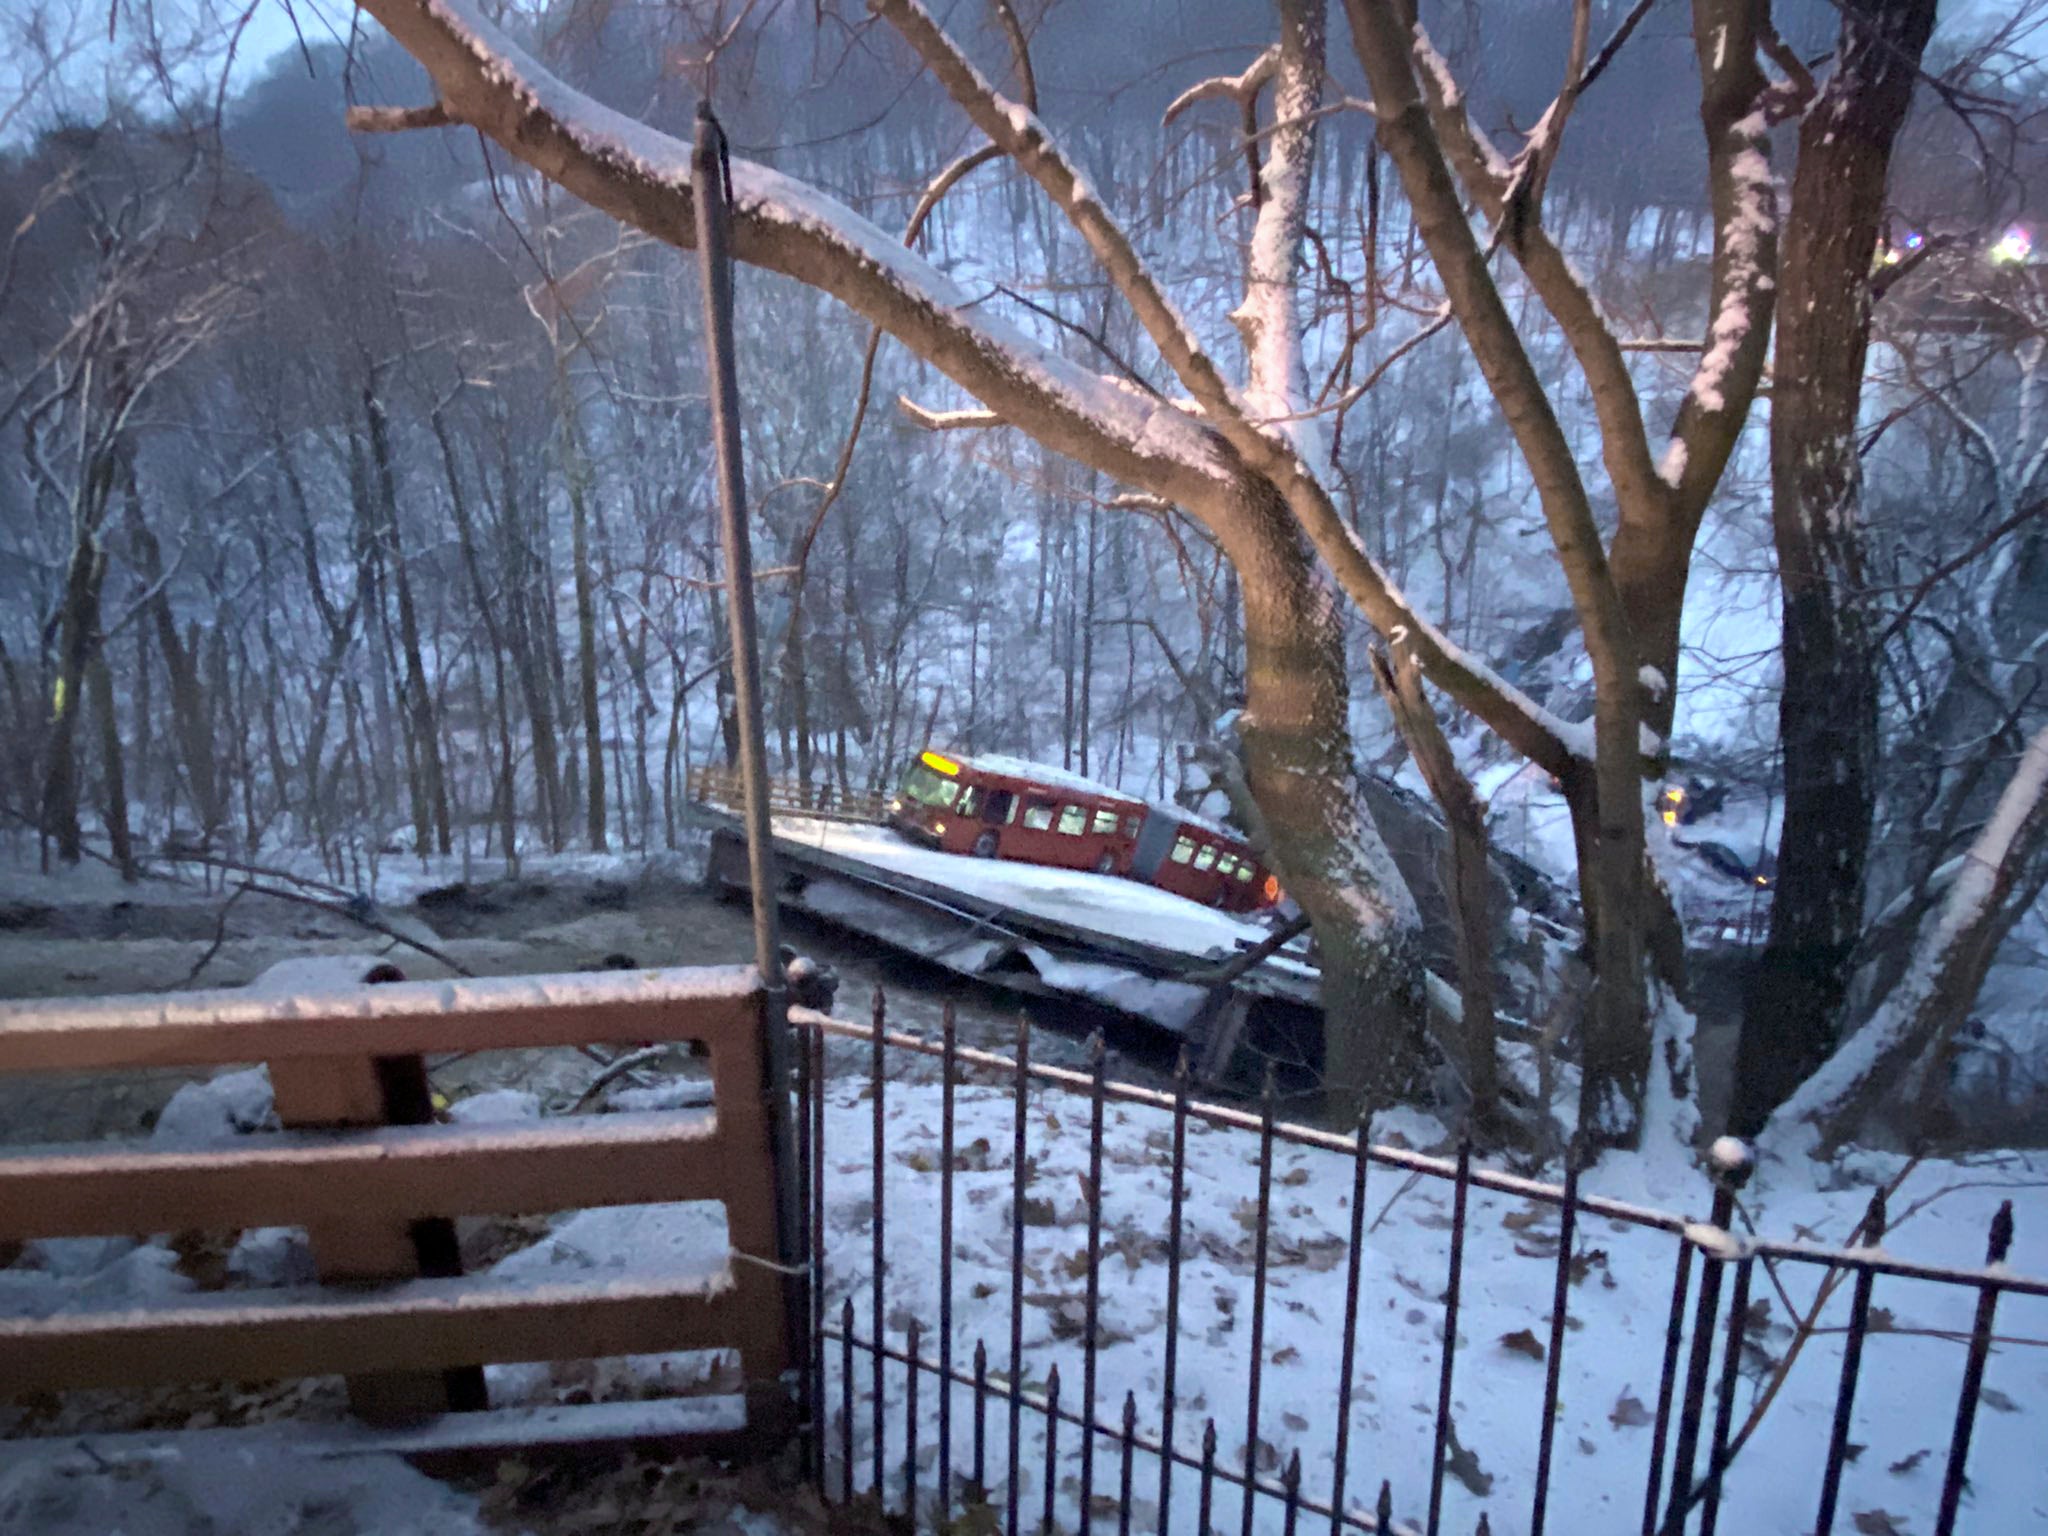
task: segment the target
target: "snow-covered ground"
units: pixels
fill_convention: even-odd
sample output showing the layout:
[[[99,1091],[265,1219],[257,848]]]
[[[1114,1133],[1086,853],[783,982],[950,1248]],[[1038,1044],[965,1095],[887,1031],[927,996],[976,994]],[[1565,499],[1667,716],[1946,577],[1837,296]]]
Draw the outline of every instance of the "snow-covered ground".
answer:
[[[1550,1528],[1587,1532],[1631,1529],[1639,1521],[1676,1250],[1670,1237],[1600,1219],[1581,1222],[1562,1371]],[[1445,1530],[1470,1531],[1483,1510],[1499,1536],[1527,1530],[1558,1242],[1555,1211],[1473,1191],[1452,1408],[1457,1452],[1446,1488]],[[1424,1512],[1437,1392],[1451,1187],[1374,1169],[1369,1184],[1348,1488],[1363,1508],[1386,1476],[1404,1519]],[[1277,1149],[1259,1439],[1260,1466],[1272,1474],[1298,1449],[1307,1493],[1321,1498],[1330,1484],[1352,1170],[1349,1157],[1283,1145]],[[1974,1294],[1917,1282],[1878,1281],[1879,1328],[1867,1345],[1839,1529],[1923,1531],[1931,1527],[1962,1369],[1962,1345],[1926,1330],[1968,1331]],[[1234,1465],[1247,1441],[1245,1364],[1250,1342],[1257,1138],[1190,1125],[1176,1443],[1196,1455],[1204,1418],[1216,1419],[1220,1459]],[[1107,1113],[1098,1417],[1115,1423],[1126,1391],[1136,1394],[1141,1432],[1157,1431],[1163,1354],[1168,1115],[1115,1105]],[[1025,1384],[1037,1390],[1058,1363],[1065,1406],[1076,1404],[1082,1379],[1087,1104],[1051,1090],[1031,1102],[1024,1297]],[[1860,1181],[1898,1178],[1889,1251],[1943,1263],[1981,1262],[1988,1219],[2003,1198],[2019,1211],[2012,1267],[2035,1275],[2048,1268],[2048,1159],[2012,1155],[1963,1165],[1863,1157],[1845,1171]],[[1003,1088],[959,1090],[954,1293],[956,1364],[985,1340],[992,1371],[1008,1372],[1011,1106]],[[1840,1369],[1840,1333],[1821,1332],[1806,1343],[1732,1469],[1721,1529],[1790,1536],[1810,1530]],[[1991,1356],[1962,1528],[1995,1533],[2048,1528],[2048,1469],[2038,1456],[2048,1357],[2016,1341]],[[905,1084],[889,1091],[885,1302],[892,1346],[915,1316],[936,1356],[938,1090]],[[856,1081],[828,1090],[828,1315],[850,1294],[863,1335],[872,1315],[866,1272],[873,1109]],[[1865,1206],[1867,1183],[1816,1190],[1812,1169],[1766,1163],[1746,1206],[1765,1235],[1846,1242]],[[1809,1308],[1822,1271],[1785,1265],[1756,1277],[1736,1429],[1759,1407],[1761,1382],[1792,1340],[1792,1307]],[[1669,1155],[1614,1158],[1587,1177],[1587,1190],[1704,1212],[1707,1184]],[[2048,1338],[2048,1301],[2006,1297],[1998,1333],[2014,1341]],[[1026,1411],[1023,1506],[1035,1518],[1042,1498],[1043,1424]],[[870,1377],[864,1357],[855,1367],[855,1463],[864,1479],[871,1441]],[[900,1477],[902,1370],[887,1370],[889,1462]],[[923,1457],[936,1455],[936,1389],[928,1378],[919,1391]],[[1158,1463],[1138,1456],[1138,1525],[1153,1517]],[[990,1404],[990,1476],[1002,1482],[1006,1411]],[[1077,1461],[1066,1462],[1058,1502],[1069,1529],[1078,1505]],[[1174,1527],[1193,1530],[1193,1474],[1180,1474]],[[1098,1447],[1096,1493],[1115,1491],[1116,1446]],[[1849,1299],[1844,1285],[1816,1319],[1821,1330],[1841,1328]],[[955,1456],[964,1456],[971,1392],[955,1395]],[[1237,1500],[1218,1487],[1217,1521],[1234,1526]],[[1279,1502],[1263,1500],[1259,1528],[1281,1529]]]

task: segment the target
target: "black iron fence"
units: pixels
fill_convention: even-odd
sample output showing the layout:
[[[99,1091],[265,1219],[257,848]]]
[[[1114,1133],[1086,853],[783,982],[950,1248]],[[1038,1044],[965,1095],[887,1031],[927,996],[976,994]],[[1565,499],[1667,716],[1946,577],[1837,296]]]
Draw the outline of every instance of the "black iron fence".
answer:
[[[1726,1506],[1733,1531],[2014,1530],[2048,1506],[2039,1449],[1971,1453],[1982,1407],[2017,1408],[1985,1379],[1991,1362],[2042,1341],[1998,1332],[2000,1300],[2019,1297],[2036,1336],[2048,1325],[2048,1280],[2009,1270],[2011,1202],[1991,1221],[1980,1266],[1921,1263],[1885,1251],[1885,1192],[1873,1197],[1849,1248],[1738,1232],[1744,1163],[1729,1147],[1709,1175],[1707,1220],[1581,1192],[1576,1170],[1559,1185],[1388,1145],[1283,1120],[1270,1078],[1258,1112],[1193,1100],[1184,1061],[1169,1091],[1110,1080],[1098,1037],[1087,1073],[1034,1063],[1024,1022],[1009,1057],[960,1045],[949,1008],[939,1040],[888,1031],[879,993],[866,1027],[799,1012],[802,1158],[816,1270],[805,1381],[813,1475],[826,1499],[955,1532],[1146,1531],[1438,1531],[1714,1533]],[[1406,1273],[1415,1245],[1389,1255],[1376,1231],[1402,1198],[1428,1203],[1418,1224],[1443,1233],[1434,1276]],[[1548,1309],[1490,1340],[1503,1307]],[[1402,1181],[1376,1219],[1367,1210],[1389,1174]],[[1898,1315],[1910,1294],[1931,1310],[1925,1324]],[[1881,1371],[1863,1363],[1877,1338],[1892,1352]]]

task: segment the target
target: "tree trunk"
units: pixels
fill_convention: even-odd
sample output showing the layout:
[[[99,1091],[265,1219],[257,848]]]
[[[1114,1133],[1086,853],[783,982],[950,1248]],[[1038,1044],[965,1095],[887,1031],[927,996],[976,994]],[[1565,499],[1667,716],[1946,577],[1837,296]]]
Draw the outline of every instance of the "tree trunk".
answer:
[[[67,864],[77,864],[82,856],[77,753],[77,721],[85,706],[84,677],[97,642],[100,591],[107,565],[105,553],[84,522],[76,539],[67,571],[63,604],[59,615],[57,665],[51,703],[41,804],[41,824],[46,835],[55,841],[58,857]],[[95,482],[106,470],[96,464],[89,474]],[[81,490],[82,497],[94,494],[90,485]]]
[[[426,815],[416,815],[417,849],[424,858],[430,834],[443,857],[452,853],[451,817],[432,696],[422,659],[418,622],[398,520],[396,483],[385,411],[373,388],[365,388],[364,401],[378,483],[378,498],[384,518],[384,538],[388,546],[397,603],[405,673],[405,701],[410,716],[414,769]]]
[[[572,554],[578,640],[580,698],[588,779],[588,837],[592,851],[607,852],[606,780],[603,755],[603,738],[599,697],[596,620],[588,522],[587,472],[573,418],[564,414],[564,456],[572,518]],[[565,384],[563,406],[565,413],[574,411]]]
[[[499,750],[498,790],[492,801],[500,819],[501,837],[508,873],[517,874],[517,805],[515,757],[511,736],[506,672],[507,641],[497,622],[494,595],[486,590],[466,497],[452,443],[442,413],[436,409],[429,418],[441,451],[456,526],[460,553],[489,646],[495,693],[495,720]]]
[[[202,843],[217,834],[226,811],[217,789],[214,746],[196,654],[196,637],[189,643],[180,633],[167,592],[160,547],[144,521],[132,465],[124,465],[126,518],[144,585],[153,593],[148,605],[169,683],[169,708]]]
[[[1799,387],[1777,391],[1771,406],[1773,529],[1781,580],[1784,682],[1779,709],[1786,797],[1769,938],[1747,986],[1731,1128],[1749,1134],[1829,1055],[1838,1030],[1863,914],[1865,876],[1876,794],[1878,688],[1864,573],[1857,424],[1870,330],[1871,272],[1895,134],[1907,115],[1918,64],[1935,20],[1936,0],[1847,0],[1833,74],[1805,118],[1781,257],[1775,371]]]
[[[804,573],[800,570],[793,580],[782,661],[783,691],[793,732],[799,801],[806,809],[811,805],[814,752],[806,646],[805,583]]]
[[[551,685],[537,628],[530,554],[525,545],[509,423],[500,422],[503,500],[500,515],[502,602],[510,620],[509,645],[528,718],[541,822],[550,852],[560,853],[564,847],[562,788],[557,751]]]
[[[1086,516],[1086,544],[1082,599],[1078,699],[1078,738],[1079,772],[1086,777],[1091,771],[1091,753],[1090,740],[1093,727],[1094,654],[1096,594],[1096,570],[1098,550],[1098,507],[1092,498]]]
[[[5,768],[7,800],[25,816],[37,803],[34,743],[38,735],[39,713],[33,701],[33,684],[24,682],[19,666],[0,637],[0,681],[4,681],[8,706],[8,725],[5,747],[0,749],[0,762]]]
[[[1325,1102],[1332,1121],[1346,1124],[1364,1107],[1388,1104],[1409,1089],[1419,1063],[1423,1022],[1423,984],[1415,905],[1354,789],[1345,650],[1334,593],[1324,584],[1277,491],[1248,481],[1240,499],[1211,520],[1242,578],[1247,704],[1239,724],[1247,778],[1287,892],[1310,918],[1321,955]]]
[[[1492,897],[1484,809],[1472,785],[1461,769],[1423,690],[1420,668],[1410,652],[1401,652],[1390,658],[1376,650],[1370,658],[1375,680],[1422,775],[1443,814],[1448,832],[1444,854],[1443,883],[1453,927],[1462,1015],[1452,1050],[1470,1097],[1469,1119],[1475,1133],[1488,1144],[1502,1144],[1507,1128],[1499,1114],[1499,1079],[1494,1002]]]

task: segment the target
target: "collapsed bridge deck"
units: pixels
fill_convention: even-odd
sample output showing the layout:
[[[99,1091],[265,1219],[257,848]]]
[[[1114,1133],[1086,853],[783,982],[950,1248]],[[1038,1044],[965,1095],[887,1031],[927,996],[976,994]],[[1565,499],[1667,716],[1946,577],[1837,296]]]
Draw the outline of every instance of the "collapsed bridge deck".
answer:
[[[1229,975],[1224,970],[1273,935],[1272,929],[1122,877],[959,856],[915,847],[876,825],[777,813],[773,821],[781,904],[848,929],[950,971],[1030,994],[1081,998],[1187,1038],[1212,1074],[1222,1071],[1241,1031],[1293,1033],[1318,1013],[1318,970],[1297,951],[1272,954]],[[748,888],[745,840],[736,818],[716,805],[704,807],[715,822],[708,870],[711,880],[735,892]]]

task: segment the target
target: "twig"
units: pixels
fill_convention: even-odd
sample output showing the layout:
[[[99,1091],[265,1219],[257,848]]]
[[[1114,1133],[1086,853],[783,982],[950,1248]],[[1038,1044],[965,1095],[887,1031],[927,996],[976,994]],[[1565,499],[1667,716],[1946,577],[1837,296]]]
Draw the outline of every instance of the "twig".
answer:
[[[608,1062],[583,1091],[572,1108],[572,1113],[581,1111],[598,1097],[606,1087],[619,1078],[635,1072],[638,1067],[648,1065],[666,1055],[670,1048],[669,1044],[656,1044],[630,1051]]]
[[[1417,1185],[1423,1173],[1417,1169],[1388,1200],[1368,1230],[1375,1233],[1386,1219],[1395,1205]]]
[[[244,882],[228,897],[219,910],[216,930],[213,940],[205,951],[194,963],[181,985],[190,988],[223,946],[226,937],[228,915],[238,900],[253,887],[250,883]]]

